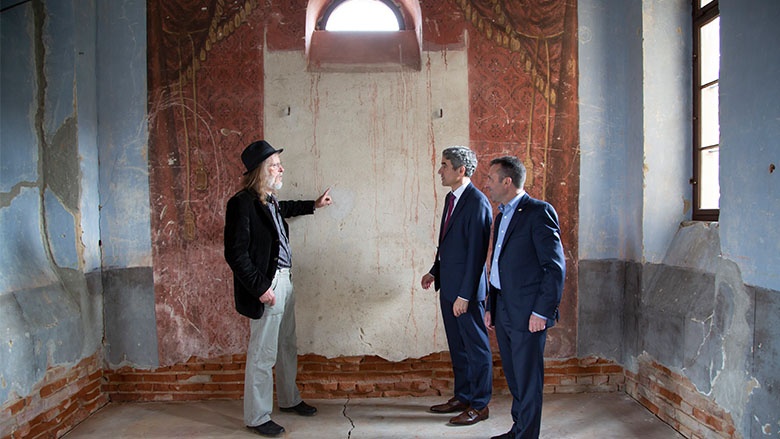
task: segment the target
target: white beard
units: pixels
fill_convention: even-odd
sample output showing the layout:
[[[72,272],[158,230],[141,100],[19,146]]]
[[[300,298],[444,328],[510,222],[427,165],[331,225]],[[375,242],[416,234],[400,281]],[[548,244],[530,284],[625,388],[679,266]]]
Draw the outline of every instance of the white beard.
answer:
[[[275,177],[268,177],[265,182],[267,187],[275,191],[277,191],[281,189],[283,185],[283,181],[275,182]]]

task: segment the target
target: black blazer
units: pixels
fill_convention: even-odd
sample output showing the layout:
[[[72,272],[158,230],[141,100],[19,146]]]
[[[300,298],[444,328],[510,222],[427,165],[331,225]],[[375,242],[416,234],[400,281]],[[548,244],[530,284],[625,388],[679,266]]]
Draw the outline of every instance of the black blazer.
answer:
[[[236,309],[240,314],[253,319],[259,319],[263,314],[264,306],[258,299],[271,285],[277,269],[280,245],[279,238],[271,212],[268,206],[261,203],[258,194],[254,191],[245,189],[234,195],[227,203],[224,236],[224,256],[233,273],[235,303]],[[306,201],[279,201],[279,209],[283,218],[314,213],[314,200]],[[289,227],[283,219],[285,231],[289,237]]]

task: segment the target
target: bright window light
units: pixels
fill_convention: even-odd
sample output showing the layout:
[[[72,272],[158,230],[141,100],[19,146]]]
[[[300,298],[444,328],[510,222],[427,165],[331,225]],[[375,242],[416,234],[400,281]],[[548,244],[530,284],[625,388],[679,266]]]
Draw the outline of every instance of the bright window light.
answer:
[[[332,12],[328,18],[325,27],[326,31],[399,31],[399,26],[398,20],[393,10],[386,4],[379,0],[347,0],[336,7]]]

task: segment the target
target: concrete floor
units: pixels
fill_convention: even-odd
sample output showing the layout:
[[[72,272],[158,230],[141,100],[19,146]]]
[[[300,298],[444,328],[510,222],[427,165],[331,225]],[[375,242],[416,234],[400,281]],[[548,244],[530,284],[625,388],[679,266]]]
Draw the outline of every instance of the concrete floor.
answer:
[[[427,412],[428,407],[448,399],[439,397],[414,397],[341,400],[308,400],[320,411],[313,418],[275,411],[272,416],[274,421],[285,427],[286,433],[280,437],[288,439],[336,439],[480,438],[484,439],[507,432],[511,425],[510,409],[511,399],[507,394],[493,397],[490,406],[490,418],[473,426],[457,427],[448,425],[449,415],[438,415]],[[102,409],[64,436],[65,439],[144,438],[261,438],[243,426],[242,417],[242,401],[207,401],[182,403],[137,403],[111,404]],[[546,439],[625,438],[662,439],[683,437],[624,393],[593,393],[589,394],[545,394],[541,437]]]

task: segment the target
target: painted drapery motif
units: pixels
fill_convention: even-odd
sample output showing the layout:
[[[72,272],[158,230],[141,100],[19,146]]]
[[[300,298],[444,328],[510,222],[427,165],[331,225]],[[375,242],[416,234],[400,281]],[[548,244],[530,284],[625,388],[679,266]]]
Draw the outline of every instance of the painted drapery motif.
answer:
[[[547,356],[570,356],[576,353],[577,242],[579,174],[579,147],[577,97],[577,78],[576,1],[566,0],[453,0],[471,26],[469,30],[469,64],[471,144],[484,162],[501,155],[515,155],[522,159],[527,169],[526,189],[532,196],[552,202],[559,214],[568,265],[564,296],[561,308],[562,322],[549,336]],[[488,167],[480,165],[475,179],[478,186],[483,186]]]

